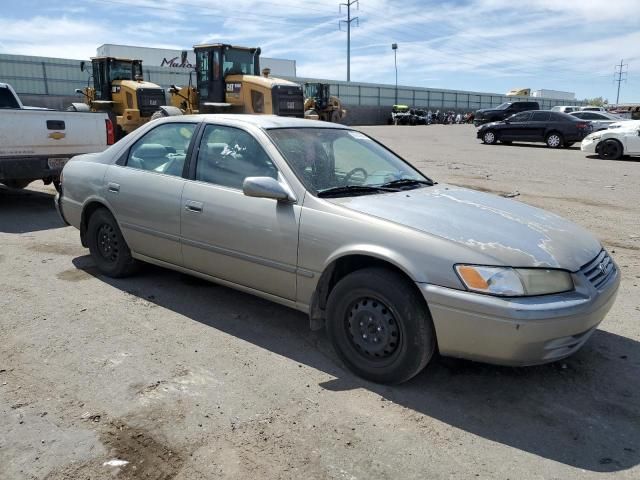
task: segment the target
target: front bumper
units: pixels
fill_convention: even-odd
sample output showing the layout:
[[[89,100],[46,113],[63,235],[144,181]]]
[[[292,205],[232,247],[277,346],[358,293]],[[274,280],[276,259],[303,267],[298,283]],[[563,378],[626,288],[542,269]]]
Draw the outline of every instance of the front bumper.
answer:
[[[596,154],[597,152],[597,147],[600,142],[600,139],[596,140],[590,139],[591,138],[586,138],[582,140],[581,145],[581,151],[587,153]]]
[[[605,283],[596,289],[581,272],[573,274],[575,290],[567,293],[525,298],[501,298],[427,284],[418,284],[429,307],[434,323],[440,354],[503,365],[520,366],[539,364],[555,361],[575,353],[588,339],[609,311],[615,300],[620,281],[618,267]]]

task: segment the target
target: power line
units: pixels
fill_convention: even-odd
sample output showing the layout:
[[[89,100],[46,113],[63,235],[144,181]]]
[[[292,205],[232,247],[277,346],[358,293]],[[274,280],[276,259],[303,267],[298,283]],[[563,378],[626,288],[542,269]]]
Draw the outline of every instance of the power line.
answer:
[[[341,13],[341,7],[344,6],[347,8],[347,20],[339,20],[339,29],[341,30],[342,23],[346,23],[347,27],[347,82],[350,82],[350,60],[351,38],[351,23],[355,21],[357,25],[359,25],[359,21],[358,17],[351,17],[351,6],[355,4],[359,10],[359,0],[347,0],[347,2],[339,4],[339,10]]]
[[[616,105],[618,105],[619,101],[620,92],[620,88],[622,81],[626,82],[627,78],[628,70],[628,64],[624,64],[621,58],[620,64],[615,66],[614,76],[618,76],[614,81],[618,83],[617,90]]]

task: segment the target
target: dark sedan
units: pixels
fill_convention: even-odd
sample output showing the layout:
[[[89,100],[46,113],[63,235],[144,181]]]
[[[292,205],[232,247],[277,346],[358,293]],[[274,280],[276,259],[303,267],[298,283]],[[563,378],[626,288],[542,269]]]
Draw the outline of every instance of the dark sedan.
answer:
[[[514,141],[537,142],[544,142],[551,148],[569,147],[580,140],[593,131],[590,123],[565,113],[540,110],[533,110],[516,114],[503,121],[488,123],[481,126],[477,132],[477,137],[487,144],[494,144],[498,142],[509,144]]]

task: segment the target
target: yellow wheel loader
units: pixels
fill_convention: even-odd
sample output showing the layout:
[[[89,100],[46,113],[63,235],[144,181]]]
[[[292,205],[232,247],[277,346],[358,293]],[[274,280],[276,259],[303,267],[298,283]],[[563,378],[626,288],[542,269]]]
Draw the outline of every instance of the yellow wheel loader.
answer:
[[[305,118],[312,119],[318,119],[329,122],[338,123],[346,117],[347,111],[342,108],[342,103],[338,97],[330,95],[330,88],[329,84],[319,83],[308,83],[304,83],[305,99],[304,109],[305,113]]]
[[[167,107],[164,89],[153,83],[143,81],[142,68],[142,61],[110,57],[96,57],[91,59],[91,69],[88,86],[83,89],[76,89],[76,93],[84,95],[84,103],[72,103],[67,110],[74,111],[103,111],[108,112],[115,126],[116,140],[149,121],[154,113],[161,108],[170,110],[174,107]],[[86,66],[84,60],[80,65],[81,70],[85,72]]]
[[[172,86],[169,90],[171,97],[171,106],[179,108],[184,114],[199,113],[226,113],[271,114],[283,116],[304,117],[304,100],[301,86],[287,80],[271,77],[269,69],[265,69],[261,77],[259,61],[260,48],[249,48],[220,44],[194,45],[196,57],[196,81],[194,86],[191,76],[187,87]],[[172,115],[167,109],[159,109],[153,117]]]

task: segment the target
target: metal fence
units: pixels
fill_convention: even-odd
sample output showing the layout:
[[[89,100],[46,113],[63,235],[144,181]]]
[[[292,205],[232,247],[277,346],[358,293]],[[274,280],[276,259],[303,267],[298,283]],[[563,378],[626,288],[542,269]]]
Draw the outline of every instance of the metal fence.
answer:
[[[346,106],[390,107],[395,103],[436,110],[472,111],[481,108],[490,108],[506,101],[521,100],[537,101],[543,109],[558,105],[586,105],[583,101],[571,101],[532,97],[509,97],[500,94],[402,86],[398,86],[396,103],[396,88],[392,85],[336,81],[296,77],[288,79],[299,83],[319,81],[330,84],[331,94],[339,97]],[[76,60],[41,57],[0,54],[0,81],[10,83],[19,94],[56,95],[73,95],[76,88],[82,88],[87,85],[89,77],[87,71],[80,71],[80,61]],[[145,79],[166,88],[173,84],[178,85],[186,85],[189,81],[190,69],[143,66]]]

